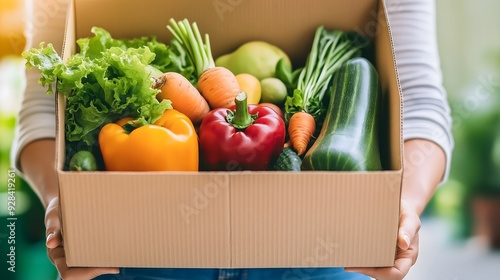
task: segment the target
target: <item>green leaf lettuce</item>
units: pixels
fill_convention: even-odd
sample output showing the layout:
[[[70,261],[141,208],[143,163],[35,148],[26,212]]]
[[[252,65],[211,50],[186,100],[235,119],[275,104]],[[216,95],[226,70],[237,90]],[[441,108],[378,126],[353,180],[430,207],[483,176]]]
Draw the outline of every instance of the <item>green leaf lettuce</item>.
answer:
[[[85,148],[94,152],[98,152],[97,136],[100,130],[104,124],[112,122],[124,117],[142,118],[151,123],[155,122],[166,109],[172,108],[168,99],[160,102],[156,99],[157,90],[152,88],[153,83],[151,66],[162,72],[175,71],[189,76],[194,74],[194,67],[187,64],[183,53],[173,43],[172,47],[159,42],[154,38],[145,37],[128,40],[121,40],[113,39],[108,32],[103,29],[95,27],[91,30],[95,36],[77,40],[79,52],[71,56],[64,63],[51,44],[42,44],[37,48],[33,48],[23,53],[27,68],[38,68],[41,74],[39,81],[46,89],[47,94],[54,94],[53,84],[55,83],[57,92],[66,97],[66,105],[65,126],[67,146],[67,158],[77,151]]]

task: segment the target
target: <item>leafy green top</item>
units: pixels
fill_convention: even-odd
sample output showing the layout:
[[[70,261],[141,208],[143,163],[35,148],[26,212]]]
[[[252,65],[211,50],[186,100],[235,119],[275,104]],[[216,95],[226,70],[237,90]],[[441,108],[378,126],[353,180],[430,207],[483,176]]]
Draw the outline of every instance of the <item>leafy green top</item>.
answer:
[[[156,98],[158,91],[152,88],[153,81],[152,76],[159,72],[175,71],[183,74],[191,80],[196,76],[194,67],[186,62],[185,54],[174,41],[169,46],[159,42],[153,37],[145,37],[126,40],[113,39],[107,31],[101,28],[95,27],[91,30],[94,36],[77,40],[79,52],[71,56],[65,61],[58,55],[51,44],[40,43],[39,48],[33,48],[24,52],[23,56],[27,61],[26,68],[38,68],[41,74],[39,81],[41,85],[47,88],[46,94],[54,93],[53,86],[55,82],[57,92],[66,97],[66,113],[65,126],[67,146],[67,157],[82,149],[98,152],[97,138],[100,129],[104,124],[113,122],[123,117],[142,118],[151,123],[155,122],[167,108],[171,108],[171,103],[167,100],[159,102]]]
[[[285,105],[285,111],[289,114],[293,114],[297,112],[304,111],[312,115],[317,122],[323,115],[326,110],[322,103],[325,94],[329,88],[333,76],[343,63],[353,57],[359,56],[361,46],[358,44],[361,37],[353,32],[347,32],[340,30],[335,30],[327,31],[323,26],[319,26],[316,30],[312,46],[304,67],[298,71],[292,97],[288,96]]]

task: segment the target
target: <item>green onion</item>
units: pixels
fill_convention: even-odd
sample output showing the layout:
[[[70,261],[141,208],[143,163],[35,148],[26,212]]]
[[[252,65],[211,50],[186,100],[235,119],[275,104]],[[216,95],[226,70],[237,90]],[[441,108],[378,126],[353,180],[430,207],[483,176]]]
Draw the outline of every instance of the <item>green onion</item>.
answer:
[[[323,115],[326,110],[322,105],[322,100],[330,85],[330,82],[334,74],[340,67],[344,63],[352,57],[359,56],[360,48],[348,35],[349,33],[339,30],[327,31],[323,26],[319,26],[316,30],[311,50],[307,58],[305,66],[300,71],[297,79],[296,88],[293,92],[293,97],[288,96],[285,105],[286,112],[291,115],[297,112],[303,111],[312,115],[316,122]]]
[[[188,57],[193,65],[195,66],[198,77],[204,72],[209,69],[215,67],[215,63],[211,51],[209,38],[208,34],[205,34],[205,41],[204,43],[196,23],[190,24],[187,19],[177,22],[172,18],[171,18],[167,27],[174,37],[186,51]]]

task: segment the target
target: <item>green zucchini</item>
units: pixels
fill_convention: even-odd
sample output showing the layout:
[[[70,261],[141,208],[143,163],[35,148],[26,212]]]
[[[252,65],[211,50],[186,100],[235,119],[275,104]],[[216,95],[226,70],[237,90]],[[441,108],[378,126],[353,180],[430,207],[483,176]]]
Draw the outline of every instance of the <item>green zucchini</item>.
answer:
[[[336,72],[331,88],[329,106],[319,136],[303,158],[302,170],[309,170],[362,171],[382,170],[379,147],[378,130],[381,101],[381,93],[378,75],[372,64],[366,58],[358,57],[348,61]]]
[[[300,171],[301,169],[301,165],[302,161],[298,154],[290,148],[287,147],[283,149],[283,150],[277,159],[274,165],[274,170],[281,171]]]

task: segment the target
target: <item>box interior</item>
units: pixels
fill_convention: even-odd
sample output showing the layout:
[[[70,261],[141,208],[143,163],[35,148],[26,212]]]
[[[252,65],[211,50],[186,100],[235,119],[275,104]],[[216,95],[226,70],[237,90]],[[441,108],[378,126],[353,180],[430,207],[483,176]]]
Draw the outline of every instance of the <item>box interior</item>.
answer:
[[[377,13],[377,1],[339,1],[317,0],[302,2],[296,2],[292,5],[285,1],[199,1],[193,6],[189,1],[163,0],[149,0],[147,5],[134,5],[135,0],[113,1],[88,0],[82,1],[75,0],[74,5],[74,13],[68,17],[68,30],[75,30],[66,34],[66,42],[63,52],[64,56],[69,55],[77,49],[74,42],[78,38],[92,36],[90,31],[93,26],[104,27],[114,38],[129,38],[143,36],[156,36],[160,41],[167,42],[172,38],[166,27],[170,18],[179,19],[187,18],[198,25],[202,34],[209,34],[214,58],[233,51],[244,42],[251,40],[262,40],[274,44],[284,50],[290,57],[295,65],[303,65],[311,45],[315,29],[322,24],[327,28],[336,28],[344,30],[353,30],[374,38],[376,58],[373,62],[377,69],[388,109],[390,115],[384,116],[388,119],[389,127],[381,129],[381,149],[389,156],[384,168],[391,170],[400,170],[402,165],[400,108],[401,104],[398,82],[396,77],[392,51],[392,43],[385,22],[385,15],[382,8],[381,13]],[[64,158],[59,156],[59,167],[65,166],[60,163]],[[64,119],[60,118],[59,126],[63,125]],[[61,156],[65,151],[59,150]]]

